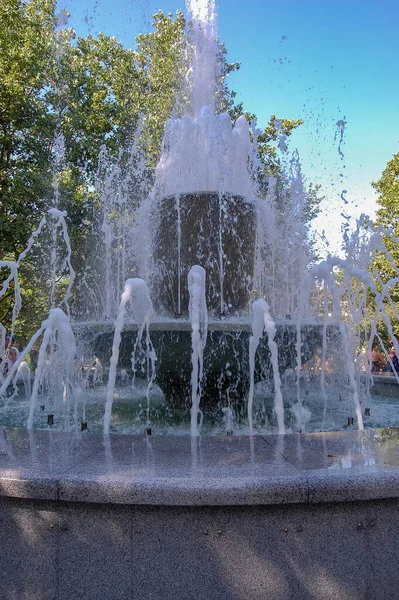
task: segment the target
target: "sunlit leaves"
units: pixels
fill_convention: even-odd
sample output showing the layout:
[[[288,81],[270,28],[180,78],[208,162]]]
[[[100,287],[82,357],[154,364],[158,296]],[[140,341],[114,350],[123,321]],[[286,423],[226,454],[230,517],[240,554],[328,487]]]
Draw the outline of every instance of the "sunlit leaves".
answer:
[[[383,238],[386,251],[377,253],[374,263],[374,267],[378,272],[383,282],[387,281],[391,278],[396,276],[396,270],[399,266],[399,245],[397,240],[399,237],[399,153],[397,153],[388,163],[380,178],[373,186],[379,194],[378,201],[380,207],[377,213],[377,224],[382,226],[385,230],[391,230],[391,233],[387,233]],[[399,301],[399,295],[397,292],[395,299]]]
[[[51,0],[33,0],[26,2],[15,0],[3,0],[0,4],[0,224],[0,254],[9,253],[15,255],[20,252],[43,208],[43,199],[48,193],[50,181],[49,167],[51,144],[54,123],[45,96],[45,91],[49,83],[49,74],[52,70],[53,44],[53,31],[55,24],[54,7],[55,3]]]

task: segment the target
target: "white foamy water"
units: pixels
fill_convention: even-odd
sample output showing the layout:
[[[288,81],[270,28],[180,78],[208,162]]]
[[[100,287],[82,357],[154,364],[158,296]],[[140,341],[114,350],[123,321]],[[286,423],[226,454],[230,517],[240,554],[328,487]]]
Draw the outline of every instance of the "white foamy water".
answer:
[[[243,196],[250,201],[254,199],[253,183],[248,170],[248,160],[253,150],[250,140],[248,122],[244,116],[239,117],[234,127],[227,113],[215,115],[210,107],[204,105],[197,119],[193,119],[187,115],[182,117],[169,119],[165,129],[163,149],[156,171],[155,196],[161,198],[181,194],[204,192],[227,192]]]
[[[192,365],[191,385],[192,395],[191,422],[191,436],[197,436],[200,432],[202,421],[202,411],[200,411],[201,387],[203,376],[203,355],[206,343],[207,336],[208,318],[205,291],[205,282],[206,274],[204,268],[196,264],[190,269],[188,277],[188,285],[190,297],[189,309],[189,313],[192,329],[191,339],[192,341],[192,355],[191,359]],[[200,417],[200,424],[198,424],[198,417]]]
[[[218,60],[218,54],[219,50],[217,37],[216,18],[216,9],[215,0],[186,0],[187,12],[191,27],[192,45],[191,49],[192,55],[192,61],[190,75],[192,90],[192,105],[193,115],[196,120],[199,116],[203,106],[207,106],[214,111],[214,105],[215,89],[217,80],[220,75],[220,64]]]
[[[78,427],[78,403],[80,395],[74,380],[74,364],[76,352],[76,345],[74,336],[68,316],[59,308],[52,308],[48,318],[42,325],[43,336],[40,348],[30,404],[27,426],[30,430],[33,426],[34,414],[36,409],[40,385],[46,388],[50,397],[50,406],[59,404],[61,397],[66,421],[66,428],[69,428],[70,409],[72,405],[74,416],[74,426]],[[26,349],[21,355],[23,358],[26,353]]]
[[[175,223],[169,221],[167,234],[177,227],[176,246],[172,248],[172,267],[166,276],[178,273],[177,314],[181,314],[180,296],[188,269],[182,258],[185,247],[180,196],[210,192],[220,198],[218,248],[211,266],[217,265],[220,282],[220,323],[224,321],[224,293],[227,289],[226,265],[232,264],[237,273],[249,247],[246,231],[236,233],[236,221],[227,227],[223,218],[234,204],[224,201],[224,194],[240,196],[256,204],[257,223],[255,269],[239,275],[250,296],[268,298],[253,303],[252,335],[249,342],[249,367],[248,422],[250,432],[273,428],[277,417],[278,431],[341,428],[350,414],[356,414],[358,428],[378,423],[381,414],[389,414],[387,424],[394,424],[394,408],[372,407],[372,420],[363,419],[362,402],[371,398],[369,387],[373,382],[371,350],[375,338],[383,345],[376,326],[382,321],[398,355],[399,347],[385,309],[392,300],[390,294],[399,282],[399,271],[392,256],[387,255],[396,274],[389,282],[373,281],[369,269],[377,250],[383,249],[383,236],[394,234],[386,231],[369,235],[373,225],[361,223],[353,239],[344,236],[345,260],[330,257],[311,268],[311,249],[306,221],[308,183],[302,175],[298,153],[282,160],[279,181],[267,177],[256,154],[259,131],[242,116],[233,125],[227,113],[216,114],[215,97],[219,74],[215,0],[187,0],[192,62],[188,75],[191,100],[190,114],[167,120],[162,152],[156,171],[155,188],[149,193],[152,171],[147,181],[147,167],[135,141],[126,158],[103,157],[106,163],[99,167],[97,190],[103,206],[98,235],[92,246],[94,258],[80,284],[84,290],[83,315],[109,324],[116,318],[107,390],[101,385],[108,369],[106,353],[94,363],[93,387],[101,387],[101,395],[90,390],[88,375],[86,397],[91,398],[96,425],[108,433],[112,422],[114,401],[134,405],[133,422],[123,421],[121,432],[142,431],[141,394],[147,398],[146,425],[161,411],[171,431],[174,425],[170,408],[159,391],[156,411],[149,396],[154,382],[156,358],[148,332],[153,308],[146,283],[160,274],[153,267],[154,215],[164,199],[171,196],[177,208]],[[36,408],[42,384],[46,389],[46,404],[51,407],[58,402],[64,426],[69,427],[69,406],[73,407],[76,427],[79,390],[72,380],[71,364],[76,361],[75,344],[69,323],[69,300],[74,279],[65,212],[55,208],[44,217],[17,261],[0,261],[0,268],[6,272],[0,298],[14,289],[11,334],[22,307],[18,273],[22,258],[31,250],[45,225],[52,225],[53,246],[50,250],[51,306],[57,301],[59,281],[68,286],[61,303],[67,314],[55,307],[14,364],[0,374],[2,403],[12,383],[14,390],[10,404],[15,405],[17,395],[15,382],[22,373],[27,386],[31,380],[24,360],[42,336],[36,377],[29,410],[28,426],[44,421]],[[204,373],[203,359],[208,327],[204,269],[197,265],[189,273],[190,307],[191,359],[181,366],[187,376],[191,369],[191,412],[185,414],[185,432],[191,430],[192,436],[213,428],[200,408]],[[246,389],[230,401],[234,386],[225,391],[222,384],[232,366],[227,362],[217,367],[214,405],[210,419],[223,420],[224,430],[248,432],[245,411]],[[118,358],[123,329],[129,309],[138,328],[132,356],[133,381],[135,373],[135,358],[144,348],[147,376],[145,392],[127,391],[131,371],[121,370],[122,390],[115,392]],[[259,345],[265,331],[268,337],[272,365],[263,382],[255,384],[255,356],[261,360]],[[281,135],[281,123],[276,122],[278,158],[288,151],[286,136]],[[341,157],[345,120],[337,123],[339,138],[338,151]],[[211,262],[201,248],[190,262]],[[6,360],[5,328],[0,324],[2,358]],[[218,366],[220,345],[208,349]],[[282,327],[282,345],[276,343],[276,327]],[[243,318],[245,312],[232,309],[232,318]],[[284,424],[283,393],[286,406],[291,406]],[[139,273],[145,279],[128,279],[132,273]],[[225,339],[241,332],[230,328]],[[230,259],[227,248],[240,250]],[[306,320],[312,323],[312,332],[306,331]],[[388,363],[392,366],[392,359],[384,348]],[[253,175],[262,171],[261,182]],[[168,315],[173,326],[179,321]],[[365,333],[365,316],[370,328]],[[104,397],[107,401],[103,423]],[[241,373],[246,381],[248,370]]]

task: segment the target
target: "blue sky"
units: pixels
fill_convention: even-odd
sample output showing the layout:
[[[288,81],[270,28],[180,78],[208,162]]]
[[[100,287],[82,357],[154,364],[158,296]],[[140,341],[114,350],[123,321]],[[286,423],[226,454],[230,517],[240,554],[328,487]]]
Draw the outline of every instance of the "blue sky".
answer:
[[[302,118],[305,122],[294,134],[290,142],[291,149],[298,148],[307,180],[321,183],[326,199],[318,226],[337,245],[342,212],[354,216],[364,212],[373,215],[375,208],[375,195],[369,182],[378,179],[388,160],[399,151],[399,2],[395,0],[245,0],[217,0],[219,38],[226,43],[229,61],[241,61],[241,70],[231,76],[230,83],[247,110],[257,114],[259,126],[264,127],[272,113],[288,118]],[[71,23],[80,34],[103,32],[118,37],[126,46],[134,46],[134,39],[139,32],[151,30],[151,15],[159,9],[174,13],[181,7],[185,13],[184,1],[166,0],[65,0],[63,4],[71,13]],[[345,119],[346,123],[340,155],[338,144],[340,136],[336,123]]]

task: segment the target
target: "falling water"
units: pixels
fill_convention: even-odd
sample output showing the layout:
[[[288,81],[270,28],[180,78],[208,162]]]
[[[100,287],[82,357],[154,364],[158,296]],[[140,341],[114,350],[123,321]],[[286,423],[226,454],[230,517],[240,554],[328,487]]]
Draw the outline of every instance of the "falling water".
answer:
[[[74,380],[74,365],[76,350],[75,338],[67,315],[59,308],[50,309],[49,318],[42,324],[43,337],[39,352],[38,361],[32,393],[28,420],[27,425],[28,429],[32,429],[34,416],[39,392],[39,386],[47,384],[49,396],[49,406],[55,406],[62,397],[63,411],[65,415],[67,429],[69,428],[70,406],[73,405],[74,424],[76,429],[78,425],[78,406],[79,392],[75,393],[76,388]]]
[[[181,118],[173,118],[168,120],[165,128],[163,150],[156,168],[155,197],[159,198],[208,191],[216,191],[233,193],[254,201],[255,197],[254,183],[248,170],[248,159],[253,153],[250,137],[250,126],[244,116],[239,117],[233,127],[228,113],[216,114],[208,107],[204,106],[195,120],[186,115]]]
[[[252,326],[252,334],[249,343],[250,388],[248,398],[248,417],[250,434],[253,435],[253,417],[252,413],[253,409],[254,383],[255,361],[255,354],[264,331],[267,333],[273,373],[275,393],[274,409],[277,419],[279,434],[285,434],[283,397],[281,391],[281,382],[278,363],[278,349],[275,341],[276,327],[274,322],[270,314],[270,307],[264,299],[259,299],[252,304],[252,311],[253,315]]]
[[[223,413],[229,432],[236,416],[233,410],[248,397],[248,421],[251,434],[254,430],[255,357],[266,351],[261,337],[267,334],[274,385],[274,409],[280,434],[285,432],[283,399],[280,372],[294,370],[296,393],[291,408],[296,418],[293,430],[305,430],[311,414],[304,392],[308,342],[302,326],[307,319],[316,333],[313,354],[321,350],[321,374],[315,370],[309,378],[320,382],[324,426],[329,398],[336,392],[326,376],[327,355],[331,352],[330,327],[339,331],[339,352],[346,371],[338,370],[339,382],[355,410],[358,428],[364,428],[359,380],[363,376],[357,355],[360,344],[368,348],[365,376],[368,385],[372,383],[370,351],[381,318],[399,355],[399,346],[383,305],[399,281],[399,273],[392,256],[388,256],[395,274],[389,282],[373,281],[368,269],[376,253],[383,248],[383,236],[393,237],[391,232],[374,233],[357,245],[345,231],[345,259],[330,258],[312,266],[304,217],[308,198],[298,152],[290,160],[281,122],[275,120],[277,152],[284,156],[279,180],[265,176],[263,188],[256,176],[263,167],[257,152],[263,134],[242,115],[233,123],[227,113],[217,114],[215,95],[220,75],[215,0],[187,0],[193,58],[190,70],[191,115],[174,116],[166,123],[163,147],[150,194],[145,162],[139,150],[140,131],[127,156],[114,161],[102,149],[95,189],[103,204],[92,245],[92,262],[79,283],[82,294],[83,315],[105,325],[116,318],[105,404],[104,433],[109,433],[117,370],[128,373],[118,362],[123,329],[130,309],[138,330],[131,360],[134,380],[137,353],[145,346],[147,376],[147,426],[150,422],[150,394],[156,375],[157,358],[149,335],[154,311],[150,297],[162,271],[168,283],[177,270],[177,308],[157,315],[158,323],[165,327],[167,343],[183,344],[191,333],[191,361],[177,367],[189,378],[191,397],[191,432],[194,438],[200,434],[203,416],[201,403],[207,381],[204,363],[204,349],[217,365],[224,345],[233,338],[249,347],[249,359],[242,360],[238,344],[230,350],[244,382],[248,375],[249,385],[231,408],[234,386],[225,373],[232,369],[229,360],[219,365],[212,399],[218,411]],[[53,250],[51,254],[51,304],[55,304],[57,282],[61,276],[67,287],[63,300],[54,308],[6,375],[0,374],[2,397],[34,345],[41,343],[27,426],[32,427],[40,388],[47,380],[51,404],[58,395],[68,429],[72,407],[75,428],[78,421],[79,390],[74,377],[75,343],[68,319],[74,278],[65,214],[56,206],[44,217],[17,261],[0,261],[7,274],[0,295],[0,299],[13,288],[14,298],[11,334],[21,309],[21,293],[18,272],[23,259],[36,243],[41,231],[53,221]],[[209,252],[201,245],[188,265],[183,260],[184,252],[189,249],[185,229],[194,205],[199,204],[207,193],[210,201],[204,215],[200,215],[203,238],[212,238],[214,231],[205,229],[213,218],[217,222],[217,252]],[[177,235],[169,270],[162,255],[157,264],[155,258],[157,226],[169,214],[160,212],[170,198],[176,217],[167,222],[166,237]],[[249,227],[238,227],[238,207],[253,214],[255,257],[249,268],[245,262],[250,246]],[[284,364],[285,347],[277,347],[277,329],[286,325],[288,315],[297,340],[291,337],[291,356]],[[245,301],[237,308],[233,302],[240,286],[234,282],[230,312],[226,310],[229,266],[246,292]],[[213,270],[219,274],[218,309],[211,308],[207,288]],[[361,331],[369,293],[376,303],[368,331]],[[208,310],[214,325],[226,328],[226,337],[209,334]],[[345,120],[337,123],[341,159]],[[5,328],[0,326],[2,359],[6,359]],[[188,274],[189,302],[181,299]],[[223,381],[227,380],[225,397],[217,404]],[[254,297],[262,298],[252,304],[252,334],[249,338],[251,304]],[[62,270],[56,248],[62,240]],[[167,331],[168,318],[174,325]],[[343,317],[342,305],[349,308]],[[143,279],[128,277],[138,273]],[[99,375],[101,362],[95,365]]]
[[[255,354],[264,330],[264,307],[266,304],[265,300],[260,299],[252,304],[252,312],[253,316],[252,321],[252,334],[249,340],[249,358],[250,380],[250,386],[248,398],[248,418],[250,435],[252,435],[253,431],[253,408],[254,388],[255,366]]]
[[[115,328],[112,346],[112,351],[106,397],[106,401],[104,417],[104,434],[108,434],[110,426],[113,401],[119,352],[125,318],[127,304],[130,302],[132,309],[134,320],[138,327],[136,347],[141,341],[145,327],[149,337],[148,326],[153,313],[153,309],[147,285],[144,280],[137,278],[127,279],[122,295],[117,317],[115,321]],[[149,419],[149,390],[152,383],[155,366],[156,357],[148,339],[148,344],[147,349],[150,353],[151,369],[151,373],[149,377],[149,386],[147,389],[147,422]]]
[[[202,421],[202,412],[200,409],[201,389],[201,385],[203,377],[203,355],[207,338],[208,318],[205,293],[205,282],[206,274],[204,269],[200,265],[195,265],[190,270],[188,277],[188,284],[190,297],[189,312],[192,330],[191,338],[192,342],[192,354],[191,358],[192,366],[191,384],[192,396],[191,419],[191,436],[197,436],[200,432]],[[200,416],[200,424],[198,424],[198,416]]]

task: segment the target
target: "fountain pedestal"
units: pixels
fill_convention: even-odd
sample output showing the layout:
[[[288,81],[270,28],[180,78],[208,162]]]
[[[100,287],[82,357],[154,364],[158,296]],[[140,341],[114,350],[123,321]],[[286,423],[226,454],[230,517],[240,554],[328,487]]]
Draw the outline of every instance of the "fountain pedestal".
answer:
[[[255,204],[247,201],[241,196],[211,192],[200,192],[173,196],[161,200],[154,214],[154,225],[156,229],[153,257],[154,263],[154,271],[151,284],[151,295],[156,313],[177,316],[188,316],[189,294],[187,286],[188,272],[193,265],[200,264],[206,270],[206,297],[208,310],[216,316],[225,315],[233,315],[247,309],[251,300],[255,258],[256,226],[256,211]]]

